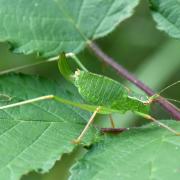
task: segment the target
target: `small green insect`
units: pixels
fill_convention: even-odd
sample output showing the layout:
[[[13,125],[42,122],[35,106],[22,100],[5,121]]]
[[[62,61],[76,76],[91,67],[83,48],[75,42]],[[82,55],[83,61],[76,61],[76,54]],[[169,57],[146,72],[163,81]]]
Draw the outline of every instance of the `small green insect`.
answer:
[[[0,94],[0,99],[1,103],[3,101],[11,101],[12,97],[9,96],[5,94]]]
[[[81,109],[89,111],[93,113],[84,129],[77,139],[76,138],[73,142],[77,144],[80,143],[83,137],[87,131],[90,125],[92,124],[97,113],[102,114],[107,114],[111,115],[113,113],[119,113],[123,114],[130,111],[156,123],[161,126],[167,129],[176,135],[180,135],[180,134],[173,129],[166,125],[158,121],[148,114],[150,110],[150,104],[160,96],[156,94],[150,97],[136,93],[114,80],[107,77],[89,72],[87,70],[78,60],[76,56],[72,54],[71,56],[78,64],[82,70],[78,70],[73,73],[71,69],[66,60],[66,56],[63,52],[59,58],[58,65],[59,69],[64,78],[74,84],[77,88],[80,95],[84,99],[87,104],[83,104],[75,102],[70,101],[53,95],[49,95],[43,96],[12,104],[0,107],[0,110],[3,109],[14,107],[48,99],[53,99],[59,102],[81,108]],[[114,123],[110,117],[111,121],[112,127],[114,127]]]

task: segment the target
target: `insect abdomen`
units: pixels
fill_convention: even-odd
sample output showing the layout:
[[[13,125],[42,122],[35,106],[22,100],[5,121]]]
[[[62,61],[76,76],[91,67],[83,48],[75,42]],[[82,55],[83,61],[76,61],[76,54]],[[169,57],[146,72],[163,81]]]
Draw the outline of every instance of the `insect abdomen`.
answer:
[[[110,107],[113,103],[115,101],[118,99],[123,99],[123,98],[125,95],[125,93],[127,97],[127,90],[124,86],[117,82],[111,79],[100,75],[94,74],[89,72],[79,71],[79,73],[77,73],[75,80],[75,84],[78,89],[80,94],[87,102],[98,105],[106,106]]]

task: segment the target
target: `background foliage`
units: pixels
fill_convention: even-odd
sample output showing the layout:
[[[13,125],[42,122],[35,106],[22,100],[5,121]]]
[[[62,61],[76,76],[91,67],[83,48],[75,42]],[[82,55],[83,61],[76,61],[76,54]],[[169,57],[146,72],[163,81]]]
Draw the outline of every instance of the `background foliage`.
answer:
[[[150,13],[149,6],[147,1],[141,1],[140,6],[136,7],[135,13],[131,18],[125,21],[110,34],[108,36],[98,40],[97,43],[101,46],[103,50],[116,59],[121,64],[156,91],[158,91],[167,85],[180,79],[179,73],[180,61],[180,41],[172,39],[163,32],[159,31],[155,28],[155,24]],[[37,180],[66,179],[69,175],[69,169],[75,161],[87,151],[82,148],[77,148],[72,153],[64,155],[61,160],[57,162],[54,168],[50,172],[43,175],[40,175],[33,172],[23,177],[22,180]],[[9,45],[6,43],[1,43],[0,48],[0,70],[25,64],[34,62],[41,59],[37,59],[35,54],[28,56],[13,54],[9,51]],[[80,53],[79,56],[82,61],[89,70],[107,75],[121,82],[127,83],[113,72],[113,70],[98,61],[87,48],[86,50]],[[58,72],[56,63],[48,63],[21,71],[27,74],[37,74],[52,79],[59,80],[61,77]],[[137,124],[142,121],[137,120],[129,114],[120,121],[119,122],[120,115],[115,115],[117,125],[126,126]],[[176,99],[180,99],[178,87],[174,87],[162,95]],[[166,118],[170,117],[160,108],[155,108],[153,112],[157,117]],[[98,119],[107,119],[104,117],[99,115]]]

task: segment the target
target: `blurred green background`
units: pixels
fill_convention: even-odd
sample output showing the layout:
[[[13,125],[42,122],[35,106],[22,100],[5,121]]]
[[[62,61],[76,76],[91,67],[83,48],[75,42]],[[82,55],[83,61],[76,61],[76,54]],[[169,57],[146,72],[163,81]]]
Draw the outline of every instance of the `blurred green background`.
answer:
[[[141,1],[141,5],[137,7],[133,16],[121,24],[110,34],[108,36],[98,40],[97,43],[105,52],[118,61],[118,63],[122,65],[144,82],[156,92],[180,79],[180,41],[172,39],[163,32],[158,31],[155,27],[155,24],[152,18],[146,1]],[[48,173],[41,175],[34,172],[24,176],[22,180],[66,180],[69,175],[69,169],[75,161],[83,155],[87,151],[81,147],[80,147],[75,149],[72,153],[64,155],[55,165],[53,169]],[[0,71],[43,60],[34,55],[24,56],[25,55],[14,54],[10,52],[10,46],[6,43],[0,43]],[[82,62],[90,71],[101,74],[104,74],[126,84],[130,87],[139,91],[136,87],[126,81],[116,74],[116,72],[102,63],[87,49],[78,55]],[[24,69],[22,72],[28,74],[37,74],[52,79],[59,79],[61,77],[58,71],[56,62],[49,63],[45,63],[31,68]],[[139,125],[139,118],[137,119],[131,114],[124,116],[114,115],[117,126]],[[169,89],[163,93],[163,96],[179,100],[180,98],[179,84]],[[162,110],[157,104],[153,109],[153,114],[160,119],[166,119],[170,116]],[[99,115],[98,120],[107,118]],[[102,125],[106,126],[107,122]]]

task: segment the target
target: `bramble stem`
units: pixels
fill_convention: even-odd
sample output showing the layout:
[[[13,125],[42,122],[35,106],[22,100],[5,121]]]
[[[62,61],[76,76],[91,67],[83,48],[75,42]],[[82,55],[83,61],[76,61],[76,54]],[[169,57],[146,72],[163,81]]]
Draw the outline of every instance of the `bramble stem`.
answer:
[[[110,57],[101,50],[95,43],[91,42],[89,45],[89,47],[92,51],[100,60],[104,62],[110,66],[115,70],[123,77],[134,84],[139,88],[144,91],[147,95],[152,96],[156,93],[147,86],[135,77],[123,67],[119,64],[112,58]],[[177,120],[180,120],[180,111],[176,108],[169,102],[165,99],[161,97],[157,99],[157,101],[165,110],[171,114],[171,116]]]

